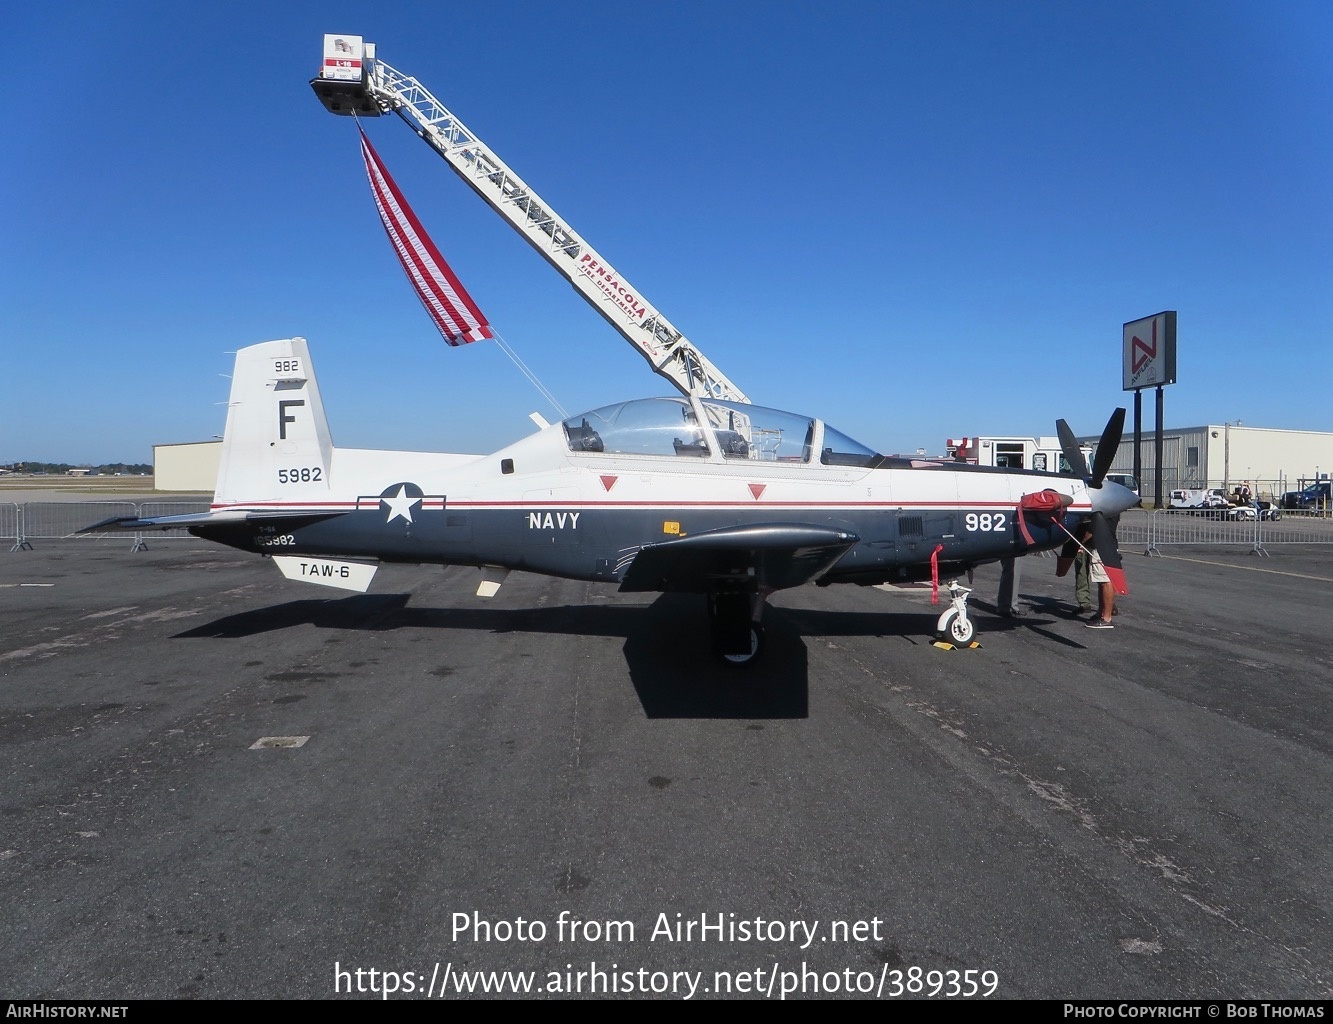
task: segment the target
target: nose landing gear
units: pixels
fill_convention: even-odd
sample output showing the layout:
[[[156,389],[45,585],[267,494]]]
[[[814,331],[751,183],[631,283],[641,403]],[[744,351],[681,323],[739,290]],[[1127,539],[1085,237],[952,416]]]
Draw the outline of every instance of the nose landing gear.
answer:
[[[960,647],[966,647],[973,643],[976,631],[975,624],[969,617],[967,611],[967,599],[972,591],[968,588],[962,587],[956,580],[949,583],[948,588],[951,600],[950,606],[941,614],[937,623],[937,634],[949,644]]]

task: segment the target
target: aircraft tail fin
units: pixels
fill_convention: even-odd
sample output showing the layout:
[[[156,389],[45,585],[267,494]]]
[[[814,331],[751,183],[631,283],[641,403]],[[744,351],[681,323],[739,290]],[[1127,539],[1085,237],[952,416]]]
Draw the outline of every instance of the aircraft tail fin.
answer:
[[[214,503],[309,501],[329,496],[333,446],[305,339],[297,338],[264,342],[237,351]]]

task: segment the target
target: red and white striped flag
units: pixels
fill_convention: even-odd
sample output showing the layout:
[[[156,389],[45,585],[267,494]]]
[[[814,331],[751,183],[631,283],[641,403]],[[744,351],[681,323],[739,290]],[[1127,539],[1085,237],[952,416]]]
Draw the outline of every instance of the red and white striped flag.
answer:
[[[360,128],[362,152],[375,201],[386,232],[420,300],[448,344],[455,346],[493,337],[489,323],[441,255],[419,221],[367,138],[364,130]]]

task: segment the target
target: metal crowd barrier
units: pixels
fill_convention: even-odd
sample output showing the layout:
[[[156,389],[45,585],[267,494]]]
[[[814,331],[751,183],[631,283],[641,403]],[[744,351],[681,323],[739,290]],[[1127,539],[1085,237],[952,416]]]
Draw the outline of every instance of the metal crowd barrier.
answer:
[[[78,531],[97,522],[113,517],[138,517],[138,505],[133,502],[28,502],[22,507],[21,525],[23,537],[20,547],[30,548],[32,540],[83,539],[103,540],[115,534],[79,534]]]
[[[144,518],[173,515],[194,514],[208,512],[211,506],[209,502],[151,502],[140,505],[140,517]],[[191,539],[192,535],[183,527],[165,530],[153,530],[152,534],[154,538],[173,539]]]
[[[21,507],[15,503],[0,503],[0,543],[7,540],[12,542],[11,551],[19,550],[24,543],[21,525]]]
[[[1266,520],[1259,521],[1257,543],[1261,545],[1278,544],[1308,544],[1313,543],[1324,544],[1333,543],[1333,520],[1321,517],[1292,516],[1284,512],[1281,520],[1275,522]]]
[[[1222,510],[1197,513],[1163,510],[1123,513],[1117,537],[1122,546],[1142,544],[1146,555],[1160,555],[1159,547],[1165,545],[1248,546],[1252,554],[1267,556],[1267,546],[1294,544],[1333,544],[1333,521],[1319,518],[1293,517],[1285,514],[1278,521],[1262,518],[1231,518],[1221,515]]]
[[[1142,546],[1146,549],[1151,546],[1151,512],[1141,509],[1133,509],[1122,512],[1116,532],[1117,541],[1122,548],[1129,548]]]
[[[140,518],[152,516],[206,512],[210,507],[207,502],[160,502],[139,504],[132,502],[29,502],[21,506],[12,506],[16,510],[12,532],[13,546],[10,550],[31,549],[31,540],[103,540],[118,536],[123,539],[127,534],[114,532],[80,533],[84,528],[113,517]],[[152,532],[165,539],[188,539],[192,536],[184,528]],[[0,540],[11,537],[5,506],[0,504]],[[131,551],[146,550],[144,532],[134,532]]]

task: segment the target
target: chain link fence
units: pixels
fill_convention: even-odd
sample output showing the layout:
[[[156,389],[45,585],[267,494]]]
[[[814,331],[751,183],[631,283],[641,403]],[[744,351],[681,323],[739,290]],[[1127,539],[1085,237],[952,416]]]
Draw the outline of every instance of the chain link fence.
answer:
[[[1209,480],[1167,474],[1164,480],[1164,488],[1162,496],[1163,510],[1168,509],[1172,491],[1179,489],[1198,491],[1219,490],[1234,504],[1243,504],[1256,500],[1278,506],[1283,514],[1333,517],[1333,502],[1321,497],[1297,507],[1283,507],[1284,496],[1298,492],[1308,485],[1323,482],[1312,478],[1266,480],[1262,479],[1241,479],[1233,476],[1230,480],[1215,479]],[[1156,481],[1151,470],[1144,470],[1144,476],[1140,478],[1138,490],[1144,501],[1151,505]]]

